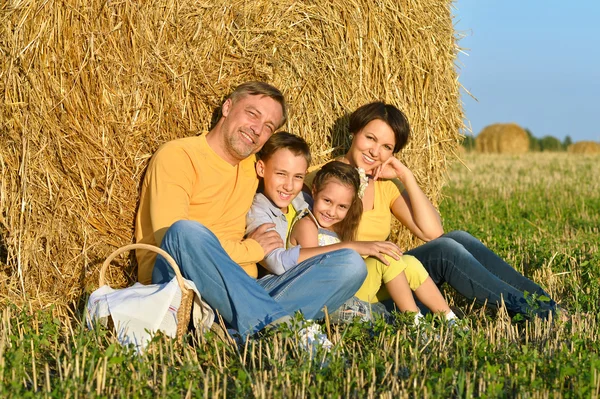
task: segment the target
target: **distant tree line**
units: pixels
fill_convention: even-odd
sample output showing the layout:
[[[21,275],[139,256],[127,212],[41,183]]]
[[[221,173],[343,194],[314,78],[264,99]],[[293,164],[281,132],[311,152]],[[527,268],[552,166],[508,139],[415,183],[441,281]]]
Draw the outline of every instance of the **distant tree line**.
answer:
[[[562,142],[555,137],[548,135],[538,139],[532,134],[530,130],[526,128],[525,131],[527,132],[529,139],[529,147],[530,151],[566,151],[568,146],[572,144],[572,139],[568,134]]]
[[[528,128],[523,129],[526,131],[529,138],[529,150],[533,152],[541,152],[545,151],[550,152],[558,152],[567,150],[568,146],[572,144],[572,140],[570,136],[567,135],[562,142],[558,138],[548,135],[541,138],[536,138]],[[473,135],[467,134],[462,142],[462,146],[468,151],[472,151],[475,150],[475,138]]]

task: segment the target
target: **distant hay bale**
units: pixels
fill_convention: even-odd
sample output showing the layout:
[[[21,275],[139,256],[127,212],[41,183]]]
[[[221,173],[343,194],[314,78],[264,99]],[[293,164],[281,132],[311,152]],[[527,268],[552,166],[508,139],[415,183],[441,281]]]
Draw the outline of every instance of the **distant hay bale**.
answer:
[[[567,150],[569,153],[580,154],[596,154],[600,153],[600,143],[592,141],[581,141],[570,145]]]
[[[526,131],[518,125],[513,123],[502,124],[498,123],[485,127],[475,139],[477,152],[488,153],[500,153],[519,154],[528,152],[529,148],[529,139]]]
[[[184,0],[129,1],[69,0],[58,2],[24,0],[2,7],[0,74],[0,92],[4,101],[0,106],[0,282],[0,297],[16,302],[33,299],[40,307],[50,303],[69,304],[79,300],[82,292],[96,287],[99,265],[114,249],[131,242],[140,181],[150,157],[159,145],[171,139],[198,134],[208,129],[213,111],[236,85],[249,80],[264,80],[281,88],[291,105],[289,122],[285,129],[307,138],[319,163],[332,157],[332,147],[348,145],[345,115],[366,102],[381,99],[397,105],[405,111],[412,125],[412,137],[401,155],[435,204],[439,200],[446,167],[458,148],[463,117],[455,68],[456,50],[450,0],[393,0],[281,1],[235,0],[229,2]],[[112,285],[130,284],[135,273],[129,260],[119,260],[121,268],[112,268]],[[406,231],[394,230],[404,249],[414,245]]]

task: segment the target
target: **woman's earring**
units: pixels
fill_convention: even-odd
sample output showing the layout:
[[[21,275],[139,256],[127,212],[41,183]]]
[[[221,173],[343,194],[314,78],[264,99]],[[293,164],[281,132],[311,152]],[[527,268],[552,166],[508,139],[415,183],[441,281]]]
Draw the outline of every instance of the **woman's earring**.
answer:
[[[353,140],[354,136],[353,134],[349,134],[349,136],[348,136],[351,142]]]

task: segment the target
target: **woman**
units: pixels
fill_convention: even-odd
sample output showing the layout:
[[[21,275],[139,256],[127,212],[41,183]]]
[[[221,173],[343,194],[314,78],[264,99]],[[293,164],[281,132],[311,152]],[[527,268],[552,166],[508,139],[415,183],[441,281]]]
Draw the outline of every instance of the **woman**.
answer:
[[[423,264],[435,283],[439,285],[446,282],[469,300],[474,300],[478,303],[499,306],[503,300],[509,313],[528,316],[535,314],[544,318],[556,311],[557,306],[554,301],[539,301],[533,308],[525,298],[524,292],[550,297],[541,287],[522,275],[470,234],[463,231],[454,231],[444,234],[440,217],[437,211],[418,185],[412,172],[393,155],[404,147],[408,139],[410,128],[406,116],[395,106],[381,102],[374,102],[360,107],[351,114],[349,124],[352,143],[347,153],[338,159],[355,167],[364,169],[369,180],[363,196],[363,213],[357,235],[357,241],[382,241],[387,239],[391,230],[391,217],[395,217],[415,235],[427,243],[404,253],[414,256]],[[374,258],[366,258],[367,268],[379,261]],[[378,295],[379,300],[384,300],[387,294],[383,288]]]

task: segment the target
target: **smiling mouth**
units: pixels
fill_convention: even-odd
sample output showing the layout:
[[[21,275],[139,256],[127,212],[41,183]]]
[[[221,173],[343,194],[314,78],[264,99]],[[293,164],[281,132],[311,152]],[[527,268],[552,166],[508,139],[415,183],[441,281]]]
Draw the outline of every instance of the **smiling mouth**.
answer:
[[[326,222],[330,223],[331,222],[335,219],[331,218],[333,217],[329,217],[321,213],[320,215],[323,221]]]
[[[243,138],[247,141],[252,144],[256,144],[255,143],[252,137],[247,133],[243,131],[240,131]]]
[[[288,194],[278,191],[279,197],[283,200],[288,200],[292,197],[292,193]]]
[[[363,159],[366,163],[371,164],[372,164],[376,161],[374,159],[364,154],[362,154]]]

